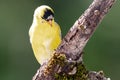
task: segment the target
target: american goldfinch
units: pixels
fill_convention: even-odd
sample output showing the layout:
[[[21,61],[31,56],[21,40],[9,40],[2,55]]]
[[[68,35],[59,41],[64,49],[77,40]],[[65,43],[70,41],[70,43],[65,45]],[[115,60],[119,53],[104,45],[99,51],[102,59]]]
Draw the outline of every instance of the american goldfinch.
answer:
[[[39,7],[35,10],[33,18],[33,22],[29,30],[30,42],[32,46],[34,54],[37,60],[41,65],[47,60],[49,60],[52,54],[56,48],[57,48],[61,41],[61,32],[60,27],[54,20],[54,11],[49,6],[43,5]]]

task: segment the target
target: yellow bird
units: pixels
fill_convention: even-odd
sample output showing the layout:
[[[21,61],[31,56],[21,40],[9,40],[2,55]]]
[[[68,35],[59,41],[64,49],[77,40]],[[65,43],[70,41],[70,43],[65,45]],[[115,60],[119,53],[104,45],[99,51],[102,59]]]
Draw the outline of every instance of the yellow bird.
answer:
[[[37,60],[40,64],[42,64],[48,60],[49,60],[52,54],[56,48],[57,48],[61,41],[61,32],[60,27],[54,20],[54,11],[49,6],[43,5],[39,7],[35,10],[33,18],[33,22],[29,30],[30,42],[32,46],[34,54]]]

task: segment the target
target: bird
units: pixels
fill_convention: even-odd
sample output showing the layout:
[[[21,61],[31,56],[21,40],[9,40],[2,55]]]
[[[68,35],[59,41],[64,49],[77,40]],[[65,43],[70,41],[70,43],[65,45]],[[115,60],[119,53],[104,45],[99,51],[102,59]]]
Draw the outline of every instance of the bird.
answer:
[[[61,31],[60,27],[55,21],[54,16],[54,12],[52,8],[46,5],[40,5],[42,6],[37,7],[34,12],[32,25],[31,26],[29,30],[29,35],[30,41],[35,57],[37,60],[39,64],[43,65],[43,63],[44,63],[50,59],[54,52],[57,48],[61,42]]]

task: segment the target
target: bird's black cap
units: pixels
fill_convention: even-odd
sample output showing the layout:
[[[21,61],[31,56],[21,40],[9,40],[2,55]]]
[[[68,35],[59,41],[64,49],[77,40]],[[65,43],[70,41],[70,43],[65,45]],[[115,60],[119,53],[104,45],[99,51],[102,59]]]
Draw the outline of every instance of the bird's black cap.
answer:
[[[47,20],[49,16],[55,17],[54,16],[54,14],[50,9],[46,8],[45,11],[45,13],[42,18],[46,20]]]

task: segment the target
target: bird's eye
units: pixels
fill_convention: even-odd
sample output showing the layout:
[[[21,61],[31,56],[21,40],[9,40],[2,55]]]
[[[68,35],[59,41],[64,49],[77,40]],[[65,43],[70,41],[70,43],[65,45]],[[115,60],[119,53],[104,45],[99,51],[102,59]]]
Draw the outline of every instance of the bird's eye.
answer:
[[[47,17],[46,21],[51,21],[55,18],[51,15]]]
[[[54,19],[46,19],[46,21],[52,21]]]

